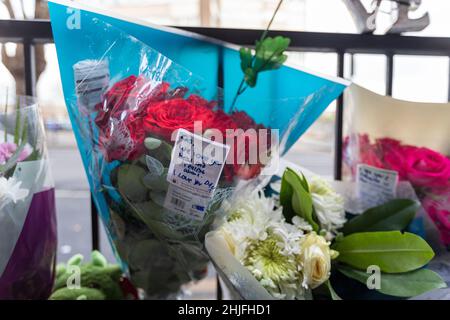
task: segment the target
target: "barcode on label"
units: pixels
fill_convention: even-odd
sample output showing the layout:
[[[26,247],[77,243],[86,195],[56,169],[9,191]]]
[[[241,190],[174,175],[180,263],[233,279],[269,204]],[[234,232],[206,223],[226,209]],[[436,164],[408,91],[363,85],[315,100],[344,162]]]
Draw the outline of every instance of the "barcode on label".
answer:
[[[184,209],[186,204],[185,203],[185,202],[177,198],[172,198],[171,201],[172,204],[176,207],[180,209]]]

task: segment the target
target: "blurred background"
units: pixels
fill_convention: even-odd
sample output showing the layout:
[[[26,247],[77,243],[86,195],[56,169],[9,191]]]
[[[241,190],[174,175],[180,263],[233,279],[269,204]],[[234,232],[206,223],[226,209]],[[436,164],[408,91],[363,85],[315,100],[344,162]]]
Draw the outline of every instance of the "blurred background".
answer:
[[[90,249],[90,202],[88,185],[73,135],[63,99],[55,48],[53,44],[36,46],[37,94],[45,121],[48,143],[56,185],[59,232],[59,243],[58,260],[64,261],[74,254],[80,252],[87,255]],[[194,26],[260,29],[265,28],[277,4],[278,0],[77,0],[90,6],[110,10],[121,15],[140,19],[158,24],[176,26]],[[448,102],[449,74],[449,57],[428,57],[395,55],[393,97],[415,101]],[[343,33],[354,33],[358,31],[347,6],[340,0],[285,0],[272,26],[274,30],[309,31]],[[332,177],[333,167],[334,125],[334,103],[288,153],[287,159],[323,175]],[[354,54],[353,59],[353,71],[345,70],[346,77],[365,87],[381,94],[385,94],[386,57],[382,55]],[[0,90],[24,94],[23,55],[20,45],[7,43],[0,46],[1,53],[0,72]],[[427,11],[431,22],[423,31],[407,33],[419,36],[450,37],[450,1],[423,0],[411,16],[421,17]],[[0,19],[48,19],[47,2],[43,0],[0,0]],[[336,53],[289,53],[289,62],[323,74],[336,75]],[[388,1],[382,1],[377,18],[377,33],[383,33],[393,22],[393,4]],[[215,283],[211,267],[210,277],[189,289],[195,298],[215,298]],[[111,261],[113,257],[102,228],[101,249]],[[369,10],[373,1],[362,1],[363,5]]]

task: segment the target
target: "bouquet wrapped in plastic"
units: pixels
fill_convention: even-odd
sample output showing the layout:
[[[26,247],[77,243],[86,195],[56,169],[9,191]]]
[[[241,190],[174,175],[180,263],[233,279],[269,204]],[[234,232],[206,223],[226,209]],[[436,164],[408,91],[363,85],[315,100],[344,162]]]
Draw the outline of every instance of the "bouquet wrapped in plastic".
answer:
[[[346,127],[347,132],[344,143],[343,155],[346,175],[355,178],[357,174],[357,168],[359,164],[363,164],[396,172],[397,180],[402,181],[409,181],[414,188],[424,208],[439,229],[443,244],[450,246],[450,147],[448,139],[450,132],[448,121],[450,114],[450,104],[426,103],[419,103],[397,100],[389,97],[381,96],[353,84],[347,91],[346,102]]]
[[[204,236],[209,229],[223,200],[231,195],[237,186],[255,181],[276,167],[276,160],[324,110],[326,102],[332,100],[344,89],[344,85],[331,82],[321,86],[305,96],[283,99],[240,100],[231,107],[223,101],[224,94],[215,81],[206,81],[121,29],[88,12],[82,12],[81,19],[82,29],[72,32],[59,27],[54,21],[60,18],[60,8],[56,6],[50,10],[67,105],[94,198],[118,259],[136,287],[143,289],[148,298],[161,298],[174,297],[187,282],[203,278],[209,258],[203,248]],[[72,50],[63,35],[75,38],[71,43],[83,43],[83,50]]]
[[[54,278],[54,267],[56,260],[57,238],[54,186],[50,173],[45,143],[44,130],[37,103],[30,97],[13,97],[1,96],[0,101],[1,110],[0,119],[0,299],[46,299],[50,295]]]
[[[216,222],[216,230],[207,233],[205,245],[225,285],[226,298],[257,300],[272,299],[304,300],[315,299],[386,299],[414,297],[437,288],[446,287],[441,275],[425,267],[434,257],[433,251],[416,225],[416,219],[421,219],[422,214],[414,192],[408,183],[398,184],[398,198],[368,208],[363,212],[355,212],[358,208],[353,198],[355,183],[338,181],[329,182],[311,172],[294,170],[289,163],[281,178],[275,177],[272,183],[264,188],[248,188],[224,201],[220,210],[222,214]]]

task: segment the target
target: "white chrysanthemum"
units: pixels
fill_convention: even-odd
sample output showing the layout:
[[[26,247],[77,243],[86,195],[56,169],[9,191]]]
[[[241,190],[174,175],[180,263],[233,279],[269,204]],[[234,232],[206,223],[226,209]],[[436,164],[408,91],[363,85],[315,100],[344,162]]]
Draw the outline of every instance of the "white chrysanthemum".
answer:
[[[248,241],[257,239],[262,240],[267,237],[267,226],[274,222],[281,220],[282,214],[281,209],[274,210],[274,203],[272,199],[264,197],[260,191],[252,191],[248,190],[243,192],[238,196],[224,201],[221,208],[224,212],[225,221],[220,228],[235,256],[240,259],[244,253]]]
[[[27,189],[20,188],[21,182],[12,177],[8,179],[4,177],[0,177],[0,210],[6,205],[11,202],[15,203],[27,197],[29,192]]]
[[[293,299],[303,297],[304,289],[301,285],[303,280],[297,257],[301,252],[300,240],[303,236],[303,231],[306,227],[300,218],[295,220],[297,224],[286,223],[282,214],[282,208],[276,208],[273,198],[265,198],[260,191],[244,192],[230,201],[226,201],[221,207],[225,212],[225,220],[220,229],[232,253],[276,299]]]
[[[342,227],[346,221],[344,205],[344,198],[333,190],[333,189],[327,181],[317,176],[310,179],[309,184],[311,194],[316,215],[320,223],[321,228],[327,231],[329,236],[336,233],[338,229]]]

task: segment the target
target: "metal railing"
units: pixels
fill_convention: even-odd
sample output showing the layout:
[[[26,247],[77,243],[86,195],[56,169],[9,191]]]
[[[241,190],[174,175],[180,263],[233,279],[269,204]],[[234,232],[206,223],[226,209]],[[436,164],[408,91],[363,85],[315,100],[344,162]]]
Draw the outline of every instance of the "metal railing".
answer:
[[[405,36],[395,35],[371,35],[284,31],[271,31],[270,36],[281,35],[291,38],[290,51],[307,52],[322,52],[337,53],[337,75],[343,78],[345,65],[345,54],[353,55],[357,53],[364,54],[381,54],[386,56],[386,82],[385,91],[386,95],[392,95],[394,67],[394,55],[406,55],[444,56],[450,58],[450,38]],[[35,69],[34,49],[36,44],[53,43],[53,37],[50,22],[46,20],[34,20],[30,21],[16,20],[0,20],[0,43],[10,42],[23,43],[24,52],[25,90],[26,95],[35,95],[36,74]],[[253,30],[195,27],[177,27],[182,29],[236,44],[250,46],[260,37],[262,30]],[[343,111],[343,95],[337,99],[335,131],[334,173],[335,179],[340,179],[342,174],[342,155]],[[98,218],[95,206],[91,200],[92,242],[92,249],[99,249],[99,229]],[[450,71],[449,80],[448,96],[450,102]],[[223,73],[220,69],[219,78]]]

